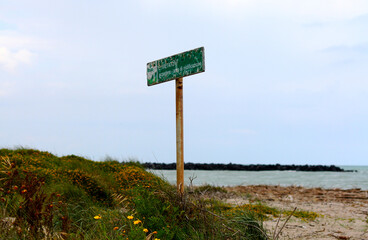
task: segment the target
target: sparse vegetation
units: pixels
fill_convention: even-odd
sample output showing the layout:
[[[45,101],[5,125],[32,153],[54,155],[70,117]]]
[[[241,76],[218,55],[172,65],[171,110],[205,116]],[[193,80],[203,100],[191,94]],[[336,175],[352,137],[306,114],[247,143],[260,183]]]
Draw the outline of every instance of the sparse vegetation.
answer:
[[[208,184],[200,186],[194,188],[194,192],[197,193],[205,194],[206,193],[227,193],[227,190],[225,188],[217,186],[213,186]]]

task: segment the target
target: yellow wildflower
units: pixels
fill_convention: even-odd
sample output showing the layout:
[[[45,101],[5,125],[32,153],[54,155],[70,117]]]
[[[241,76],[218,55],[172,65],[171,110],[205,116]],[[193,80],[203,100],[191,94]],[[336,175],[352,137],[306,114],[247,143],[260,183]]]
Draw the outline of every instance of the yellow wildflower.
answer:
[[[132,218],[133,220],[133,216],[128,216],[127,218],[131,220]]]
[[[119,227],[114,227],[113,230],[115,231],[119,229]]]
[[[148,232],[148,229],[147,230],[146,228],[142,230],[146,233]]]
[[[100,215],[99,215],[97,215],[93,218],[97,220],[102,218],[101,217]]]
[[[135,225],[141,223],[141,220],[137,220],[133,222]]]

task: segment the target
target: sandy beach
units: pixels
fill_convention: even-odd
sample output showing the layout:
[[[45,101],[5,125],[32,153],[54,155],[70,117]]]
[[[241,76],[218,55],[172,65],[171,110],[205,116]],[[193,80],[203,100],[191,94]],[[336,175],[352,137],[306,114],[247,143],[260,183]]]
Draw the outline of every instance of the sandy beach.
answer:
[[[351,189],[347,190],[337,189],[308,188],[293,186],[287,187],[260,185],[254,185],[250,186],[246,186],[226,187],[228,194],[225,201],[234,205],[238,205],[255,201],[260,201],[271,207],[275,207],[286,210],[292,210],[297,206],[297,210],[312,211],[320,215],[313,221],[306,221],[293,217],[288,221],[280,235],[280,239],[360,239],[368,239],[368,191],[363,191],[359,189]],[[272,218],[263,223],[270,236],[273,233],[278,220],[277,218]],[[282,216],[278,225],[279,230],[288,216]]]

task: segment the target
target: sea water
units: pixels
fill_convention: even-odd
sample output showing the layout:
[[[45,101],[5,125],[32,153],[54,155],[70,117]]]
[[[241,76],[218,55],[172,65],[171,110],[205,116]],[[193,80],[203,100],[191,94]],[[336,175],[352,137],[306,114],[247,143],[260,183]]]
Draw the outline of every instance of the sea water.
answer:
[[[185,170],[184,173],[185,184],[188,185],[192,182],[193,185],[199,185],[210,184],[216,186],[227,186],[250,185],[258,185],[263,184],[268,185],[293,186],[313,187],[346,189],[359,188],[363,190],[368,190],[368,166],[338,166],[345,170],[355,170],[358,172],[313,172],[291,171],[261,171],[257,172],[253,171],[243,171],[193,170]],[[176,170],[148,170],[153,173],[168,180],[171,184],[176,184]]]

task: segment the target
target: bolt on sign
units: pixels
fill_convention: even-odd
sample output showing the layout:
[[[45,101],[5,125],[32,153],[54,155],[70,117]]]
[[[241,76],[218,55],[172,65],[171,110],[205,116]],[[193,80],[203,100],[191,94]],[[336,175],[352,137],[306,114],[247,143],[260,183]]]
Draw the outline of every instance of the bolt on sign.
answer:
[[[203,72],[205,71],[204,51],[204,47],[203,47],[177,54],[172,56],[147,63],[147,82],[148,86],[149,86],[165,82],[171,80]]]
[[[175,79],[176,81],[176,140],[177,158],[176,164],[177,172],[177,187],[178,193],[183,194],[184,192],[184,158],[183,154],[184,150],[183,137],[183,77],[203,72],[205,71],[204,51],[204,47],[203,47],[177,54],[172,56],[147,63],[147,85],[150,86]]]

